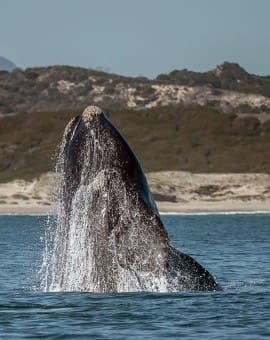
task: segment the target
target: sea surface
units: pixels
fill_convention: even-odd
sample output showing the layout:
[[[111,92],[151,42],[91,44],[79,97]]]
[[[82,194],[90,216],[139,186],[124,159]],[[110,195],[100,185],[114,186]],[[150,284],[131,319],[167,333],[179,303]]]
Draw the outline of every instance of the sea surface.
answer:
[[[196,339],[270,339],[270,214],[227,214],[211,215],[163,215],[162,218],[170,236],[173,245],[194,257],[212,273],[223,288],[223,291],[211,293],[194,292],[166,293],[140,293],[106,294],[80,293],[46,293],[41,291],[38,271],[41,264],[42,242],[47,216],[0,216],[0,339],[38,339],[42,338],[59,339]]]

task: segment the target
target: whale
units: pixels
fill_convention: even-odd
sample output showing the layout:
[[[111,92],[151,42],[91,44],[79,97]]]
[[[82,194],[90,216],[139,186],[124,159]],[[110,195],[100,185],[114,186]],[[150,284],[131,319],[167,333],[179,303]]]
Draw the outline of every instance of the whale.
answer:
[[[60,147],[57,170],[60,175],[58,198],[59,209],[52,244],[50,263],[50,290],[57,289],[64,291],[89,291],[99,293],[128,292],[139,291],[162,292],[195,291],[215,291],[220,289],[213,276],[192,257],[176,249],[170,244],[168,234],[161,219],[157,206],[149,188],[142,166],[126,140],[110,120],[107,114],[98,107],[90,105],[80,115],[73,118],[66,126]]]

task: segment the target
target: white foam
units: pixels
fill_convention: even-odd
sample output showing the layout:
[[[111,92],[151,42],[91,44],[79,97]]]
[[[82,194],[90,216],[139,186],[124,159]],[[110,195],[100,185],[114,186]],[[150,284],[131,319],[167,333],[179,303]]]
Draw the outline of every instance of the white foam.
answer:
[[[100,293],[105,292],[132,292],[139,291],[162,292],[168,291],[166,275],[166,257],[164,253],[167,246],[167,237],[166,233],[162,236],[162,231],[157,235],[156,231],[160,226],[160,220],[154,216],[150,219],[146,219],[142,213],[137,193],[126,189],[121,172],[115,168],[107,168],[109,157],[115,154],[115,145],[107,140],[103,141],[98,134],[103,133],[96,128],[86,139],[86,146],[81,152],[80,159],[82,167],[78,184],[69,197],[69,183],[70,179],[69,169],[65,167],[63,145],[60,149],[58,168],[62,173],[62,181],[59,194],[59,211],[55,225],[51,222],[46,230],[43,263],[41,270],[42,282],[41,288],[45,291],[88,291]],[[91,171],[88,170],[91,163]]]

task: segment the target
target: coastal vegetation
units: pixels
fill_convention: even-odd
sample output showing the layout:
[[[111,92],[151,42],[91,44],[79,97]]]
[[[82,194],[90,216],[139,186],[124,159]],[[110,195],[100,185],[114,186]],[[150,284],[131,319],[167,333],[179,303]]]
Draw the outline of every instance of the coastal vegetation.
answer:
[[[180,105],[176,106],[160,107],[139,110],[133,109],[113,109],[109,111],[110,119],[116,125],[132,147],[140,160],[145,171],[183,170],[201,173],[224,173],[228,172],[243,173],[250,173],[255,172],[270,173],[270,121],[266,119],[260,120],[258,115],[243,115],[223,112],[211,107],[192,106],[188,107]],[[65,126],[71,117],[80,114],[84,107],[79,109],[42,112],[34,112],[3,116],[0,120],[0,182],[6,182],[18,178],[30,180],[52,169],[57,148],[60,142]]]

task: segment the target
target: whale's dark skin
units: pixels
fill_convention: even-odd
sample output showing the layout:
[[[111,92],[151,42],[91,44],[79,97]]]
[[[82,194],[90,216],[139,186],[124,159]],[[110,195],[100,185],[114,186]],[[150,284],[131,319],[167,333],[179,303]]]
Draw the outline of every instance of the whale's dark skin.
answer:
[[[89,106],[82,115],[74,118],[68,125],[64,135],[63,152],[64,158],[63,169],[63,183],[61,195],[65,203],[64,207],[68,225],[68,220],[73,197],[79,185],[83,184],[88,185],[102,175],[102,185],[106,187],[110,197],[106,209],[106,223],[98,231],[96,253],[99,258],[99,266],[97,270],[101,283],[98,291],[105,292],[111,292],[116,291],[115,274],[111,257],[106,245],[106,241],[114,232],[115,246],[119,255],[117,262],[125,269],[133,270],[136,261],[136,267],[143,271],[151,272],[158,276],[165,275],[169,284],[174,285],[174,291],[214,291],[220,289],[211,274],[191,257],[170,246],[167,233],[160,218],[158,210],[149,188],[143,171],[138,160],[128,144],[104,113],[97,107]],[[138,229],[133,228],[132,233],[144,240],[143,244],[139,243],[133,246],[130,234],[131,224],[123,222],[121,218],[122,214],[121,199],[119,203],[119,193],[114,187],[115,182],[122,183],[128,193],[129,206],[134,208],[133,215],[139,213]],[[94,194],[94,202],[96,202],[96,209],[99,209],[100,191],[96,190]],[[87,165],[84,160],[87,153]],[[145,238],[141,236],[145,231]],[[137,221],[132,217],[131,221]]]

